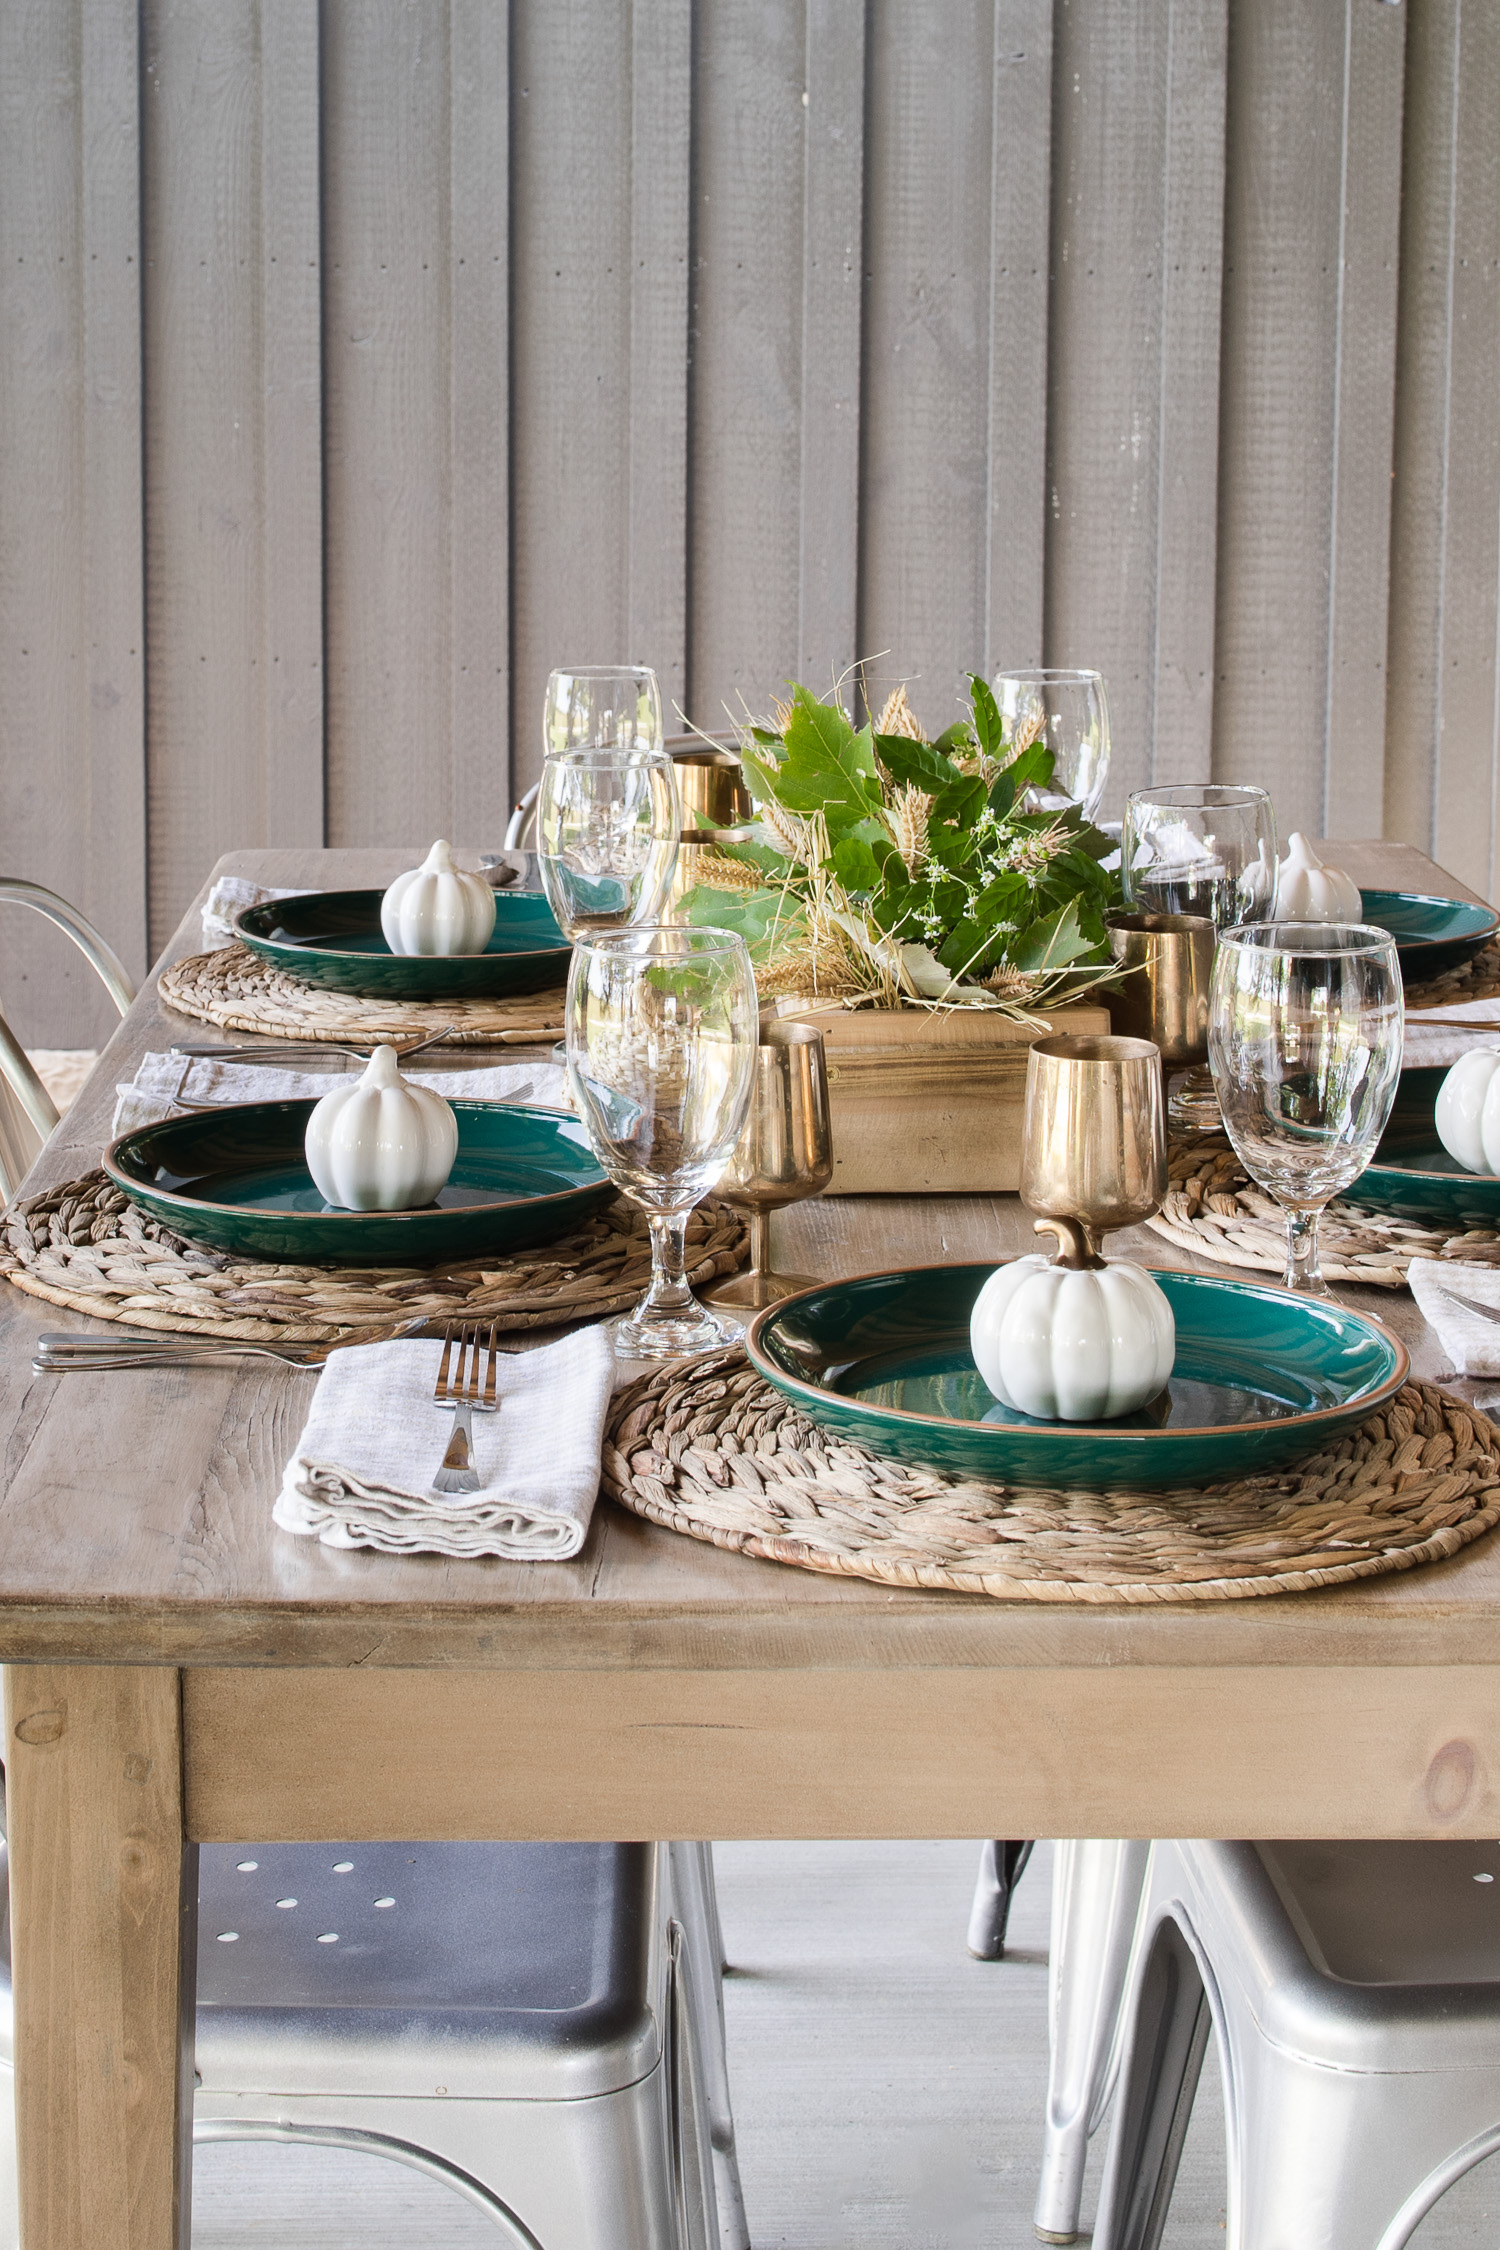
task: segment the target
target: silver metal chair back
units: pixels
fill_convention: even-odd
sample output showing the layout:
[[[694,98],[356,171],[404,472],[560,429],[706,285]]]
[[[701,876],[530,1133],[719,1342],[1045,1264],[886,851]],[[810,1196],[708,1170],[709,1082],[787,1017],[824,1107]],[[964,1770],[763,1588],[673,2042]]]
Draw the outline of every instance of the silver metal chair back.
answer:
[[[1402,2250],[1447,2189],[1500,2146],[1500,1846],[1465,1842],[1296,1842],[1267,1844],[1159,1841],[1151,1845],[1126,1981],[1119,2079],[1093,2240],[1096,2250],[1155,2250],[1164,2229],[1201,2063],[1211,2035],[1219,2048],[1229,2132],[1226,2250],[1297,2241],[1328,2250]],[[1100,1929],[1117,1919],[1122,1888],[1095,1885]],[[1093,2009],[1096,2054],[1110,2045],[1107,2004]],[[1097,1968],[1099,1942],[1083,1950]]]
[[[0,1195],[6,1203],[12,1200],[38,1152],[59,1121],[56,1107],[26,1054],[0,1014]],[[65,900],[40,885],[20,879],[0,879],[0,900],[29,906],[66,932],[88,961],[123,1017],[135,996],[135,986],[120,960],[94,926]]]

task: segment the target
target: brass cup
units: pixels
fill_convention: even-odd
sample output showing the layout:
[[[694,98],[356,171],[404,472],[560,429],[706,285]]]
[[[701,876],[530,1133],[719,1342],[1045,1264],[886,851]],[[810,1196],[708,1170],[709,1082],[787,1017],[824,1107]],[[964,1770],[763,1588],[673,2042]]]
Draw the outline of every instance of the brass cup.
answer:
[[[750,1112],[739,1143],[713,1193],[750,1214],[751,1269],[706,1293],[715,1305],[759,1309],[813,1283],[816,1277],[773,1274],[770,1266],[769,1211],[820,1194],[832,1178],[832,1149],[826,1064],[822,1034],[815,1026],[769,1018],[761,1023]]]
[[[1115,914],[1106,920],[1110,948],[1115,961],[1128,973],[1107,997],[1111,1024],[1116,1034],[1150,1041],[1159,1048],[1164,1070],[1204,1065],[1208,1054],[1209,993],[1215,941],[1214,925],[1205,917],[1149,912]]]
[[[1115,1035],[1067,1035],[1038,1041],[1029,1051],[1020,1195],[1035,1215],[1078,1220],[1090,1255],[1097,1257],[1102,1234],[1143,1221],[1161,1207],[1167,1188],[1166,1125],[1160,1050],[1150,1041]]]
[[[678,919],[682,900],[698,884],[700,859],[727,843],[744,841],[755,813],[736,751],[706,743],[696,736],[666,743],[674,767],[682,809],[677,866],[662,919],[670,922]]]

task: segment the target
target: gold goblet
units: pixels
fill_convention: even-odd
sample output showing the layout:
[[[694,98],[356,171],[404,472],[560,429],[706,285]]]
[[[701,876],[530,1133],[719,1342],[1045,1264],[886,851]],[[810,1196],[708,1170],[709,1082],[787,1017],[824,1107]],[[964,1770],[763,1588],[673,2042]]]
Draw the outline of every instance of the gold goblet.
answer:
[[[1142,1221],[1161,1207],[1167,1189],[1167,1158],[1161,1056],[1150,1041],[1120,1036],[1066,1035],[1038,1041],[1029,1052],[1020,1192],[1022,1200],[1039,1217],[1077,1220],[1091,1260],[1098,1261],[1101,1235]]]
[[[1106,923],[1112,956],[1128,972],[1107,999],[1114,1031],[1151,1040],[1160,1048],[1164,1074],[1186,1069],[1188,1075],[1169,1096],[1168,1113],[1173,1121],[1203,1128],[1217,1122],[1217,1106],[1207,1068],[1209,996],[1216,938],[1215,926],[1207,917],[1144,911],[1111,915]]]
[[[750,1214],[751,1268],[708,1293],[714,1305],[758,1310],[813,1283],[816,1277],[773,1274],[770,1261],[769,1217],[770,1211],[821,1193],[833,1175],[827,1075],[822,1034],[815,1026],[771,1018],[761,1022],[749,1116],[733,1157],[713,1193]]]

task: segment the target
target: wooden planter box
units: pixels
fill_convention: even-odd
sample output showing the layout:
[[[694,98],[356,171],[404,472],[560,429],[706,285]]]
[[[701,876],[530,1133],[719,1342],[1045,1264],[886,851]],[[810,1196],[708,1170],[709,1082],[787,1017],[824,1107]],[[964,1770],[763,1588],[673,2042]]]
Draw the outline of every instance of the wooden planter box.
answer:
[[[1019,1184],[1028,1049],[1035,1040],[1053,1033],[1108,1034],[1111,1020],[1104,1005],[1079,1004],[1046,1012],[1047,1030],[1029,1030],[998,1015],[966,1010],[820,1010],[787,1000],[778,1013],[816,1025],[823,1033],[829,1074],[834,1171],[828,1194],[1015,1191]]]

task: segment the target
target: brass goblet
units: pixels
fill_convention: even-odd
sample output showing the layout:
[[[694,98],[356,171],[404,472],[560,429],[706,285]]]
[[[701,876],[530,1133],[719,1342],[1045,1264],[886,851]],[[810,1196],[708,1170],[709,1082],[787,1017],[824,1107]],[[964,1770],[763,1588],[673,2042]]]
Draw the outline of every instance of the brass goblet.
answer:
[[[1160,1048],[1164,1075],[1184,1069],[1189,1073],[1168,1100],[1172,1121],[1202,1127],[1216,1122],[1217,1106],[1207,1068],[1209,995],[1216,937],[1214,925],[1207,917],[1142,911],[1111,915],[1106,923],[1112,956],[1128,972],[1107,999],[1112,1027],[1117,1033],[1148,1039]]]
[[[1039,1217],[1076,1220],[1081,1227],[1090,1262],[1098,1262],[1101,1235],[1143,1221],[1161,1207],[1167,1189],[1167,1153],[1160,1050],[1147,1040],[1110,1035],[1065,1035],[1039,1041],[1029,1051],[1020,1192],[1022,1201]]]
[[[813,1283],[816,1277],[776,1274],[770,1269],[769,1212],[823,1192],[833,1175],[827,1075],[822,1034],[815,1026],[771,1018],[762,1020],[749,1115],[736,1151],[713,1193],[750,1214],[751,1269],[706,1293],[714,1305],[758,1310]]]

